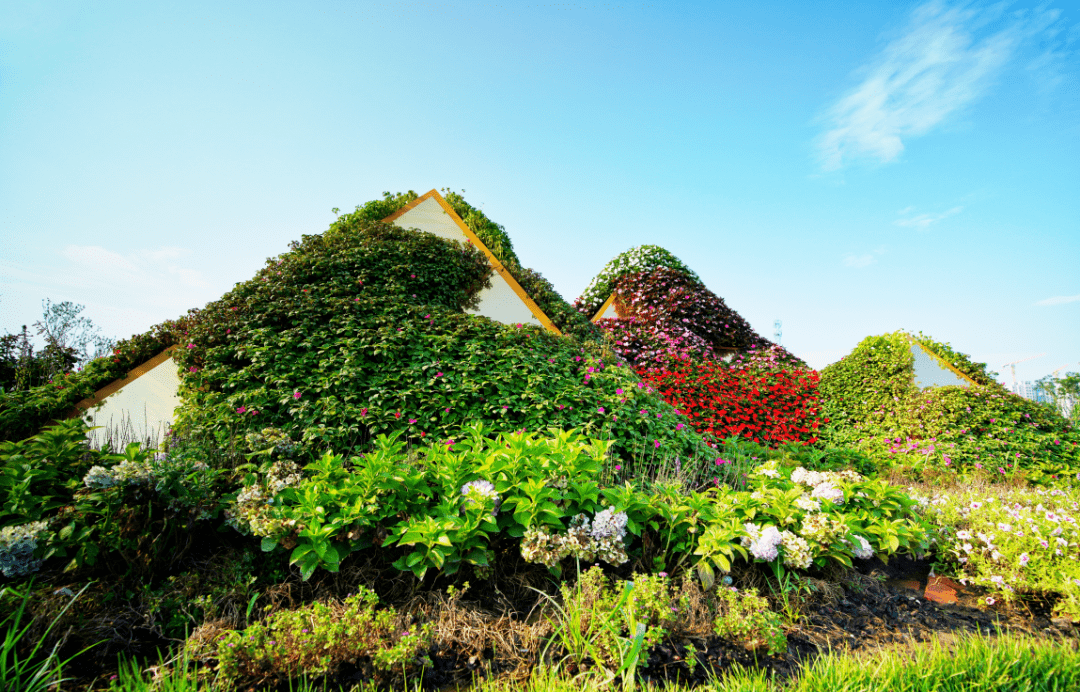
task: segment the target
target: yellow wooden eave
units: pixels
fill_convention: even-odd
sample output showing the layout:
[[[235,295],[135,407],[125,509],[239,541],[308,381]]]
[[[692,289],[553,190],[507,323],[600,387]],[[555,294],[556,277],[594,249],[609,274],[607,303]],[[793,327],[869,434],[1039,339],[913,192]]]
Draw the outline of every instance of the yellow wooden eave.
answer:
[[[432,189],[382,220],[387,223],[391,223],[419,204],[432,197],[457,225],[469,241],[473,243],[484,253],[493,269],[501,276],[535,316],[548,330],[560,336],[561,332],[522,288],[513,276],[470,228],[463,221],[439,193],[436,189]]]
[[[614,301],[616,296],[614,291],[613,291],[597,312],[591,319],[594,324],[598,321],[608,308]]]
[[[953,373],[963,380],[977,387],[978,383],[934,352],[920,344],[912,335],[906,335],[910,343],[916,345],[933,359],[940,365]]]
[[[149,372],[167,360],[171,355],[173,350],[177,349],[179,345],[173,345],[149,360],[129,371],[125,377],[117,379],[95,392],[95,394],[78,402],[65,418],[72,418],[80,416],[94,406],[100,403],[105,399]]]

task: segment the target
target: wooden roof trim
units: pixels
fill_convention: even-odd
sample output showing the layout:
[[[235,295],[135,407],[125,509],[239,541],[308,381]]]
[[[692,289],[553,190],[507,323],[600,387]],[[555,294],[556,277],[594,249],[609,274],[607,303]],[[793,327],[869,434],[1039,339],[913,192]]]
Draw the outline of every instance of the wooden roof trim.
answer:
[[[178,349],[178,344],[169,347],[159,354],[128,372],[127,376],[116,380],[96,391],[94,395],[79,402],[75,406],[66,417],[71,418],[80,416],[92,407],[100,403],[110,396],[160,365],[170,358],[173,350]]]
[[[920,343],[912,336],[908,335],[909,342],[919,347],[923,352],[927,354],[941,366],[949,370],[963,380],[977,387],[978,383],[974,381],[971,377],[962,372],[931,350],[927,348]]]
[[[465,235],[467,239],[473,243],[484,253],[493,269],[502,277],[544,327],[558,335],[563,335],[560,331],[542,310],[522,288],[513,276],[481,240],[463,221],[435,188],[419,197],[382,221],[389,223],[394,221],[411,209],[428,199],[434,199],[456,224]]]
[[[591,322],[596,323],[614,301],[616,296],[613,290],[607,299],[593,317],[591,318]]]
[[[427,193],[408,203],[381,221],[385,223],[391,223],[395,220],[423,202],[434,195],[438,196],[437,190],[433,189]]]

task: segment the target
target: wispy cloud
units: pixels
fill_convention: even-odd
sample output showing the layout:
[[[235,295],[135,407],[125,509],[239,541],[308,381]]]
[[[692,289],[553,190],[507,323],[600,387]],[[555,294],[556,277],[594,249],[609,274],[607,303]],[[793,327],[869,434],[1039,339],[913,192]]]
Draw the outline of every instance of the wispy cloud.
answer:
[[[880,247],[869,253],[859,255],[849,254],[844,257],[843,262],[845,266],[859,268],[868,266],[877,262],[877,257],[885,253],[885,247]]]
[[[818,149],[823,170],[837,170],[853,159],[868,158],[884,163],[894,160],[904,150],[904,139],[924,135],[950,116],[976,100],[1027,39],[1047,31],[1057,20],[1059,11],[1045,10],[1006,13],[1002,3],[987,7],[967,5],[951,7],[938,2],[931,2],[916,8],[903,34],[888,43],[878,55],[859,71],[866,77],[828,110],[829,129],[819,138]]]
[[[85,314],[107,335],[122,338],[162,320],[162,315],[173,318],[214,298],[221,289],[214,287],[200,271],[189,267],[183,259],[192,253],[186,249],[168,246],[151,249],[116,251],[101,246],[66,245],[57,252],[58,256],[36,265],[19,265],[0,261],[0,273],[3,298],[3,327],[17,329],[19,325],[32,322],[38,314],[38,302],[45,296],[57,303],[67,300],[86,306]]]
[[[1080,302],[1080,295],[1075,295],[1073,296],[1057,296],[1038,301],[1034,304],[1041,306],[1057,305],[1075,302]]]
[[[937,214],[924,213],[905,218],[897,219],[893,224],[903,227],[912,227],[920,230],[924,230],[930,226],[944,219],[963,211],[964,207],[958,206]],[[909,207],[900,214],[909,214],[913,208]]]

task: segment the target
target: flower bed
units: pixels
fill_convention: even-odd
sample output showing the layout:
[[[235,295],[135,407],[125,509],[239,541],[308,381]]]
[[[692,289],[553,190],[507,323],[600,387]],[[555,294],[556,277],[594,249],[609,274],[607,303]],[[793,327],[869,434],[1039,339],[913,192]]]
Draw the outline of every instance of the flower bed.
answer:
[[[687,359],[670,359],[664,368],[638,368],[638,375],[664,396],[666,401],[682,413],[699,433],[713,439],[721,439],[737,436],[771,447],[791,442],[810,444],[817,442],[817,430],[826,422],[817,403],[818,374],[814,371],[800,370],[765,372],[714,361],[697,362]]]

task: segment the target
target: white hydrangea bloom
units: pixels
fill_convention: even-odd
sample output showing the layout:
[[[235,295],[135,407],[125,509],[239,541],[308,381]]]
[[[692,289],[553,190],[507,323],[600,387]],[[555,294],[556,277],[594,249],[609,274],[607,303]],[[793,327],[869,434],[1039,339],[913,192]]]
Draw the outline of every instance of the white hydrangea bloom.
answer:
[[[837,504],[842,504],[844,501],[844,496],[842,490],[830,484],[824,483],[815,487],[811,495],[814,498],[818,498],[831,501]]]
[[[783,538],[779,530],[774,526],[770,525],[765,528],[757,539],[750,545],[750,551],[756,558],[770,562],[776,559],[778,555],[778,546],[782,543]]]
[[[598,540],[606,538],[616,538],[621,539],[625,537],[628,518],[626,512],[614,512],[612,508],[608,508],[596,514],[593,520],[592,525],[591,535]]]
[[[795,501],[795,505],[802,510],[807,511],[816,512],[820,510],[820,502],[805,496],[800,496]]]
[[[116,485],[121,481],[114,476],[111,471],[101,466],[94,465],[82,480],[87,488],[107,488]]]
[[[784,549],[784,563],[786,566],[798,569],[806,569],[810,566],[812,559],[810,548],[806,540],[789,531],[782,532],[782,542]]]
[[[869,559],[874,556],[874,552],[870,544],[867,539],[859,535],[853,534],[850,536],[858,544],[854,547],[853,552],[855,557],[861,559]]]

